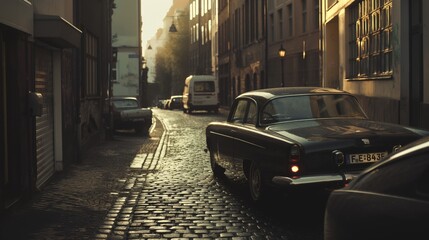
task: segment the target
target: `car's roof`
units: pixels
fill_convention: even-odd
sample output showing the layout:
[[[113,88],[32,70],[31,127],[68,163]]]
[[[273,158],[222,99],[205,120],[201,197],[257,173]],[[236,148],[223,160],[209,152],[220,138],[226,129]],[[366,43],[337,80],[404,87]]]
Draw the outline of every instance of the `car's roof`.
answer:
[[[237,98],[248,97],[252,98],[259,102],[263,104],[265,102],[269,101],[269,100],[277,97],[295,95],[300,95],[304,94],[306,95],[311,94],[309,95],[330,94],[349,94],[348,92],[336,89],[331,88],[313,87],[281,87],[277,88],[272,88],[260,89],[246,92],[238,96]]]
[[[347,93],[347,92],[340,90],[331,88],[313,87],[284,87],[282,88],[274,88],[260,89],[252,91],[247,92],[240,95],[241,96],[258,96],[263,97],[267,99],[278,96],[289,95],[310,94],[332,93]]]

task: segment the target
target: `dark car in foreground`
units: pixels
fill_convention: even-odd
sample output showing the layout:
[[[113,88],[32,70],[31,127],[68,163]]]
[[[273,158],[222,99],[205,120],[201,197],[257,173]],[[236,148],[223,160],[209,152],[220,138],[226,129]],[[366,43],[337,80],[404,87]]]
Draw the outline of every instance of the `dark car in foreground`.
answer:
[[[142,108],[138,101],[135,97],[114,97],[110,99],[111,103],[113,116],[113,130],[121,130],[134,129],[137,134],[148,136],[149,134],[149,130],[152,124],[152,110],[148,108]]]
[[[429,215],[429,138],[424,138],[404,147],[400,150],[368,168],[364,171],[346,187],[333,191],[328,198],[325,214],[324,240],[393,239],[428,239]]]
[[[427,131],[386,123],[369,120],[356,99],[352,94],[335,89],[312,87],[297,87],[293,88],[277,88],[256,90],[242,94],[234,100],[228,117],[225,122],[211,122],[206,129],[206,141],[210,156],[211,167],[215,175],[222,175],[226,169],[242,171],[247,178],[251,197],[255,201],[263,199],[270,187],[276,186],[285,189],[309,189],[309,187],[336,189],[342,187],[365,168],[403,146],[424,136],[429,134]]]

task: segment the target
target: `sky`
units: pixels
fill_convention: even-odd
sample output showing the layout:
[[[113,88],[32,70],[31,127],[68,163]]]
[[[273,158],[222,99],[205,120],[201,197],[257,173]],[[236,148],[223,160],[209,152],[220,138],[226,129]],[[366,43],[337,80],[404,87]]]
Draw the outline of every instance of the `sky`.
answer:
[[[168,10],[171,6],[173,0],[141,0],[142,14],[142,19],[143,23],[142,30],[142,46],[145,47],[148,40],[154,36],[158,28],[162,27],[164,18]]]

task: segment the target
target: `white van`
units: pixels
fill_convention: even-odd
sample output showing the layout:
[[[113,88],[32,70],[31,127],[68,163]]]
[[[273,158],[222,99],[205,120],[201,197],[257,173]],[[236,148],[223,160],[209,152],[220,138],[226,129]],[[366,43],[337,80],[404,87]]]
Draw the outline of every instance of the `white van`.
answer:
[[[185,79],[185,84],[183,94],[183,113],[190,113],[194,110],[202,110],[213,111],[217,114],[219,107],[219,100],[218,96],[219,90],[217,78],[211,75],[191,75]]]

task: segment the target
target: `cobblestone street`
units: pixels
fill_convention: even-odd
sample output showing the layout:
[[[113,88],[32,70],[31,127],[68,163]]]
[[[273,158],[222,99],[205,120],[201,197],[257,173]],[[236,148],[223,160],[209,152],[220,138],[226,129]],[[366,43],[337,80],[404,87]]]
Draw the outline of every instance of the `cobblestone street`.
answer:
[[[40,192],[35,194],[30,201],[18,205],[4,215],[0,229],[0,239],[94,239],[99,227],[103,224],[106,212],[112,208],[117,200],[119,194],[129,183],[128,178],[133,171],[130,166],[136,156],[146,157],[148,162],[156,151],[163,133],[163,128],[160,120],[156,120],[150,138],[139,137],[129,132],[118,133],[113,140],[107,140],[89,150],[83,157],[82,162],[74,165],[67,171],[57,173],[51,181]]]
[[[313,209],[302,204],[305,210],[299,207],[287,207],[290,203],[281,198],[273,201],[273,206],[257,206],[249,200],[246,183],[242,177],[230,173],[226,179],[215,179],[211,172],[208,154],[204,152],[205,144],[205,127],[209,121],[225,119],[226,113],[212,115],[204,113],[184,114],[179,111],[173,111],[154,109],[155,123],[149,138],[142,138],[126,132],[116,134],[113,140],[109,140],[91,150],[84,158],[81,164],[74,165],[71,171],[58,174],[47,186],[28,203],[14,209],[3,224],[1,239],[291,239],[321,239],[320,212],[310,213]],[[300,213],[304,218],[290,216]]]

